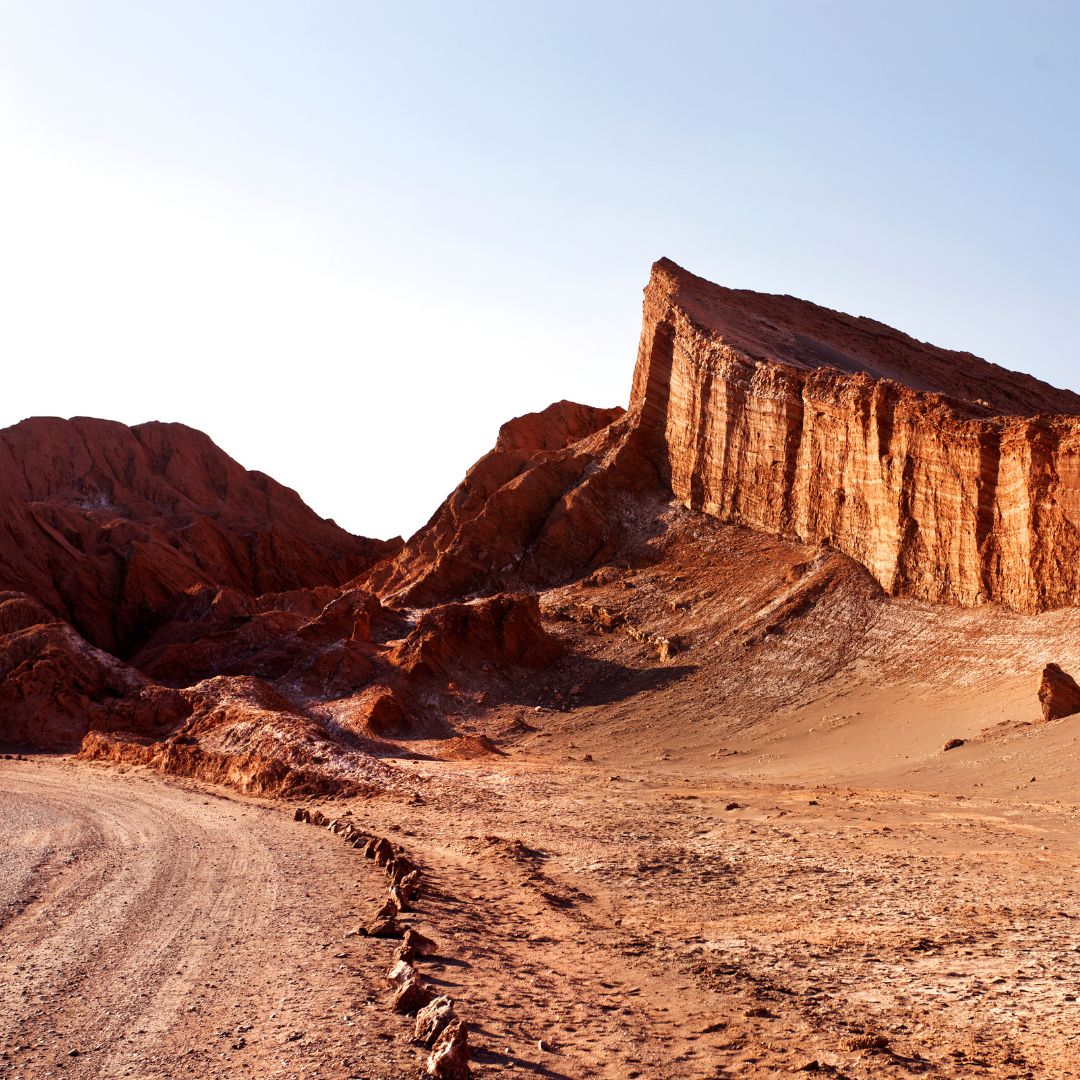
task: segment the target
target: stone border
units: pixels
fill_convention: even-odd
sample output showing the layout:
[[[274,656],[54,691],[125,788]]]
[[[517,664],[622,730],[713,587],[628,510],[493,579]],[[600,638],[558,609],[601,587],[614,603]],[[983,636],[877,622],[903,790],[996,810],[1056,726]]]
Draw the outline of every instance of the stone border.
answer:
[[[423,896],[424,884],[421,868],[387,839],[367,834],[345,818],[329,819],[320,811],[299,807],[294,810],[294,821],[315,825],[341,837],[351,847],[384,869],[389,881],[387,898],[368,924],[348,932],[346,937],[359,936],[401,940],[386,977],[391,987],[390,1008],[396,1013],[416,1016],[413,1043],[430,1048],[426,1067],[427,1075],[438,1080],[469,1080],[468,1025],[455,1015],[453,1003],[449,996],[439,995],[422,978],[415,966],[416,961],[435,954],[437,944],[412,926],[403,928],[398,920],[400,914],[414,912],[413,905]]]

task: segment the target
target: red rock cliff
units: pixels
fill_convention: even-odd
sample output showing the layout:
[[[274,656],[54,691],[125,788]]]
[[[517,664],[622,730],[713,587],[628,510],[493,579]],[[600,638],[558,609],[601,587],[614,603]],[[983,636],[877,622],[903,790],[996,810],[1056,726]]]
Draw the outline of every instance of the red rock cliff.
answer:
[[[968,605],[996,601],[1026,612],[1076,604],[1080,594],[1080,397],[966,354],[934,348],[868,319],[851,317],[791,298],[722,289],[664,260],[656,264],[645,292],[643,327],[631,402],[640,441],[684,504],[722,519],[803,541],[825,541],[864,564],[888,592]]]

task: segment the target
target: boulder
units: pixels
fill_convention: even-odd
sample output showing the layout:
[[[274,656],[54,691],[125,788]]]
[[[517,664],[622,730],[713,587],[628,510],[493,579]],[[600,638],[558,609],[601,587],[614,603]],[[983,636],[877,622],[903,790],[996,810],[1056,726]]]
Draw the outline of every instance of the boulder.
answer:
[[[414,972],[396,988],[391,1000],[391,1006],[394,1011],[401,1014],[410,1014],[415,1013],[429,1003],[435,996],[433,992]]]
[[[387,864],[387,870],[390,876],[392,883],[396,885],[405,877],[419,869],[408,857],[402,855],[398,855]]]
[[[365,935],[371,937],[402,938],[404,931],[395,918],[391,917],[377,918],[365,928]]]
[[[433,956],[437,950],[437,943],[410,926],[405,932],[403,938],[403,946],[411,949],[418,956]]]
[[[394,850],[389,841],[384,838],[380,838],[375,844],[372,851],[372,855],[378,866],[387,866],[394,857]]]
[[[1048,663],[1043,670],[1038,691],[1038,696],[1045,721],[1062,718],[1080,712],[1080,687],[1057,663]]]

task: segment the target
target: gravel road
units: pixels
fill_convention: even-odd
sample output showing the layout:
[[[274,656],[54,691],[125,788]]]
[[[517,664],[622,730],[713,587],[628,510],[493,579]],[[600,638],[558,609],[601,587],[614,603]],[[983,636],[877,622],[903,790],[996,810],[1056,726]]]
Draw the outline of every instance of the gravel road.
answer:
[[[349,850],[293,823],[283,807],[271,808],[139,776],[53,758],[0,762],[0,1077],[363,1077],[404,1077],[416,1070],[418,1052],[398,1038],[396,1019],[385,1011],[385,957],[370,948],[347,951],[343,935],[386,889],[380,874]]]

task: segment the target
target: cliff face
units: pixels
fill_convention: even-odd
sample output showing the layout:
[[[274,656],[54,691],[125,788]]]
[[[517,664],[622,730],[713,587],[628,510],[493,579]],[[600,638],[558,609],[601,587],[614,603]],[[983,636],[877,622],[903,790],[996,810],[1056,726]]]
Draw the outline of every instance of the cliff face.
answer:
[[[665,260],[657,263],[645,294],[643,329],[629,412],[637,418],[639,439],[686,507],[792,539],[826,542],[864,564],[888,592],[965,605],[994,601],[1028,612],[1080,602],[1080,397],[973,357],[927,346],[875,322],[832,312],[798,300],[724,289],[699,279]]]

